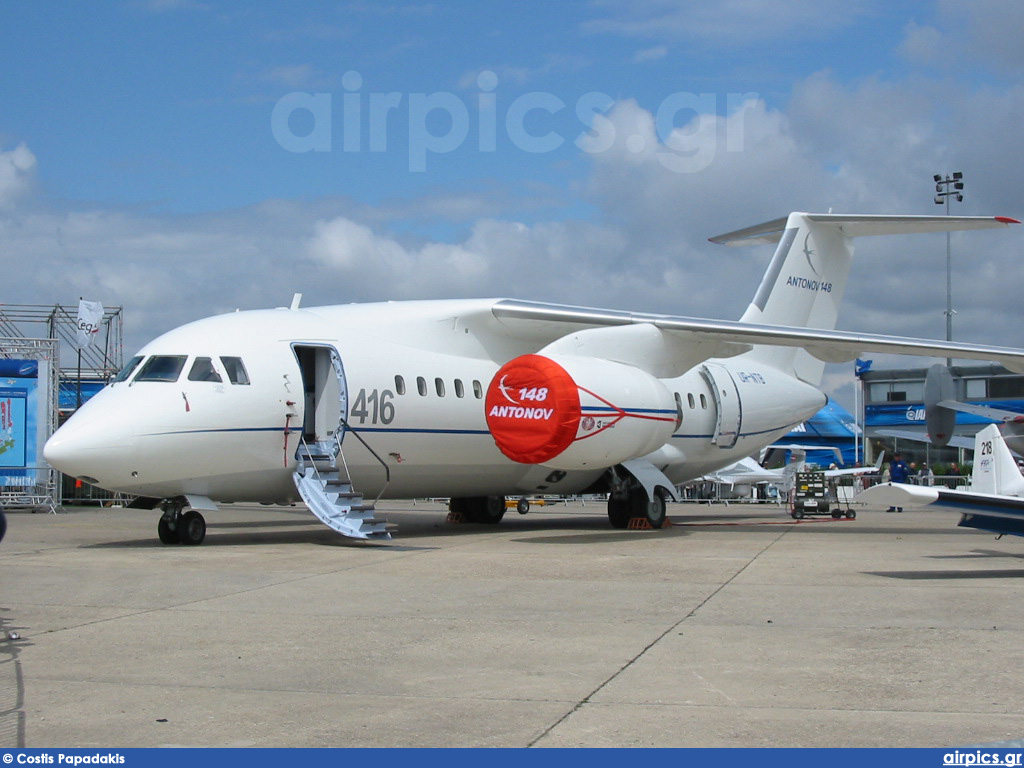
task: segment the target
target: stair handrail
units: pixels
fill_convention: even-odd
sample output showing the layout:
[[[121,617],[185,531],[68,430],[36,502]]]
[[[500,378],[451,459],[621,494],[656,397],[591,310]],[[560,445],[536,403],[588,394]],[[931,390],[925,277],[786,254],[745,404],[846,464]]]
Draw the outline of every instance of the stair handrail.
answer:
[[[307,466],[311,467],[316,478],[321,481],[319,468],[317,467],[316,463],[312,458],[313,454],[310,451],[309,444],[303,435],[299,439],[299,446],[296,452],[296,458],[301,459],[303,470]]]
[[[352,427],[342,415],[340,422],[344,427],[346,431],[352,433],[378,462],[383,467],[385,474],[385,482],[375,499],[374,504],[379,501],[390,482],[390,469],[388,465],[360,434],[357,430]],[[344,450],[339,439],[339,454],[345,467],[346,474],[351,482],[351,477],[344,454]]]

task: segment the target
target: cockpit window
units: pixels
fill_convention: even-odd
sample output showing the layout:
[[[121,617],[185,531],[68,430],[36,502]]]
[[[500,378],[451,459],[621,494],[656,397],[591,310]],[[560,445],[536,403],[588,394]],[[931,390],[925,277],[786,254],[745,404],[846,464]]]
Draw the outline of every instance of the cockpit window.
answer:
[[[150,381],[169,382],[177,381],[187,359],[186,355],[174,356],[166,356],[157,355],[150,357],[134,380],[134,382]]]
[[[144,358],[143,356],[136,356],[131,359],[111,381],[111,383],[117,383],[122,382],[128,379]]]
[[[239,385],[249,385],[250,381],[246,369],[240,357],[222,357],[220,359],[227,373],[229,379],[232,384]]]
[[[195,359],[188,375],[188,380],[193,381],[215,382],[219,383],[223,380],[220,375],[213,366],[211,358],[207,357],[199,357]]]

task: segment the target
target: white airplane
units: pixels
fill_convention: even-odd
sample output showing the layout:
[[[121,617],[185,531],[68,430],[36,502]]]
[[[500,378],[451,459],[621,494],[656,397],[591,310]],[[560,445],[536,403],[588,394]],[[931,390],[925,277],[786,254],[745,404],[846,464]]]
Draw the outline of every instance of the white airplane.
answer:
[[[806,453],[807,447],[794,445],[776,445],[775,448],[784,448],[792,452],[793,459],[783,467],[771,469],[763,466],[751,457],[746,457],[728,466],[705,475],[703,479],[734,485],[746,485],[762,483],[774,483],[788,488],[797,471],[803,471],[806,466]],[[884,456],[884,451],[879,454],[875,465],[866,467],[853,467],[821,470],[823,474],[828,478],[875,473],[881,473]],[[812,446],[811,450],[822,451],[822,446]],[[841,457],[841,452],[837,449],[832,449]]]
[[[933,505],[955,509],[964,513],[958,525],[999,533],[1024,536],[1024,478],[997,425],[991,423],[975,435],[974,460],[970,484],[967,490],[945,488],[940,486],[923,486],[895,483],[878,484],[860,493],[854,500],[866,503],[900,507]]]
[[[637,515],[659,528],[678,484],[734,462],[771,443],[822,408],[828,399],[816,386],[826,362],[849,361],[870,352],[993,360],[1024,373],[1024,350],[844,332],[833,330],[857,236],[1004,227],[1018,220],[998,217],[882,216],[794,213],[787,217],[711,239],[728,244],[779,242],[751,304],[738,323],[501,299],[380,303],[300,308],[298,295],[289,308],[240,312],[203,319],[172,330],[146,345],[105,388],[84,405],[46,444],[43,455],[52,466],[85,482],[138,497],[132,506],[163,509],[157,530],[161,541],[199,544],[206,535],[202,512],[216,510],[218,502],[296,503],[300,498],[330,528],[354,538],[390,538],[368,499],[450,496],[450,508],[471,521],[496,524],[505,512],[505,495],[607,493],[610,524],[623,528]]]

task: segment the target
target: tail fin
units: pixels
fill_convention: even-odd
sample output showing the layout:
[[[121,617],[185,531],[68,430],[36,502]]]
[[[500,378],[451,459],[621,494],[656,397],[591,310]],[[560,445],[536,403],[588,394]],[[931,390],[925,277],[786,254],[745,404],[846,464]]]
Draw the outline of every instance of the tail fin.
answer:
[[[991,423],[976,434],[974,461],[971,479],[971,488],[972,492],[1011,496],[1024,496],[1024,479],[997,425]]]
[[[778,242],[778,246],[750,305],[741,318],[741,322],[834,330],[847,280],[853,253],[852,238],[873,235],[924,233],[998,227],[1020,222],[1003,217],[966,217],[819,214],[793,212],[788,217],[712,238],[712,242],[733,245]],[[824,364],[801,349],[791,347],[757,347],[750,355],[812,383],[820,382]]]

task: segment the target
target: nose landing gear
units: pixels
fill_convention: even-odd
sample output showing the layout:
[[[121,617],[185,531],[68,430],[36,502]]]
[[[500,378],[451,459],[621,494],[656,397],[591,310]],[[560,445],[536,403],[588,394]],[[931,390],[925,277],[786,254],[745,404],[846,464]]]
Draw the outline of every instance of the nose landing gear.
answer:
[[[201,544],[205,538],[206,532],[206,525],[204,517],[197,511],[190,509],[184,512],[182,510],[185,504],[183,499],[167,500],[162,506],[163,513],[158,523],[158,537],[163,544],[180,544],[194,546]]]

